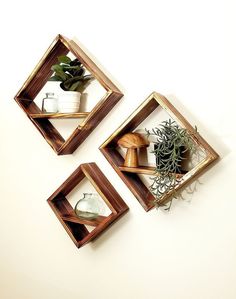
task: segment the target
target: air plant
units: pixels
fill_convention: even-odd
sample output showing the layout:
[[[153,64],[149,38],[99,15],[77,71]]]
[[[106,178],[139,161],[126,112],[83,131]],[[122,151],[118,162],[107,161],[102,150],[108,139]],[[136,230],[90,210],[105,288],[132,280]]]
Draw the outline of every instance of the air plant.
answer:
[[[49,78],[49,81],[57,81],[61,82],[60,85],[61,88],[66,91],[78,91],[82,93],[83,91],[89,83],[93,78],[92,75],[85,75],[85,71],[86,71],[83,65],[77,58],[73,60],[72,60],[67,56],[59,56],[58,59],[58,63],[53,65],[50,70],[54,71],[54,75]]]
[[[192,137],[193,133],[189,132],[187,129],[179,127],[177,123],[170,119],[167,121],[163,121],[159,127],[156,127],[150,130],[146,130],[148,137],[153,135],[156,139],[154,143],[154,149],[152,152],[156,157],[156,167],[155,171],[156,173],[155,177],[151,177],[152,183],[149,188],[155,197],[154,204],[159,207],[158,201],[166,194],[173,191],[173,197],[176,197],[175,187],[181,182],[181,178],[180,173],[183,173],[182,166],[182,162],[185,158],[187,152],[191,153],[196,149],[196,145],[194,142]],[[169,210],[172,202],[171,199],[170,206],[166,209]]]

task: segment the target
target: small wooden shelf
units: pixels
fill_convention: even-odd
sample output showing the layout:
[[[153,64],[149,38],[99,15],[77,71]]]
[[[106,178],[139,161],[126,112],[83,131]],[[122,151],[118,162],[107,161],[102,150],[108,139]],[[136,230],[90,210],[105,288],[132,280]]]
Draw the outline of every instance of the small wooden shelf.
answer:
[[[82,49],[76,42],[65,37],[59,34],[52,43],[15,97],[16,101],[48,143],[57,154],[60,155],[72,154],[78,147],[98,125],[102,120],[122,97],[122,93],[115,85]],[[35,103],[34,101],[36,97],[51,76],[53,72],[51,68],[53,64],[57,63],[58,56],[67,55],[70,51],[84,66],[101,85],[105,90],[105,94],[98,102],[89,113],[63,114],[44,114]],[[80,123],[66,141],[48,119],[85,118],[82,126]]]
[[[129,208],[95,163],[86,163],[80,165],[62,185],[51,195],[47,201],[57,217],[75,244],[78,248],[95,239],[109,227],[113,223],[126,213]],[[100,216],[93,220],[89,220],[78,218],[66,197],[84,178],[87,178],[94,187],[111,211],[110,215],[106,216]],[[86,225],[95,227],[90,233],[86,227]]]
[[[156,169],[155,167],[147,166],[131,167],[119,166],[120,171],[125,172],[135,173],[137,174],[154,175],[152,176],[157,175],[158,177],[158,173],[154,170]],[[177,174],[175,175],[179,178],[183,177],[184,174]]]
[[[207,169],[219,156],[214,150],[195,130],[191,125],[163,95],[153,92],[128,118],[100,147],[102,153],[113,167],[117,173],[133,193],[139,202],[146,211],[148,211],[154,207],[153,201],[154,203],[155,197],[144,183],[139,176],[140,174],[149,175],[155,175],[155,167],[146,167],[130,168],[124,167],[124,159],[117,149],[117,141],[125,134],[133,131],[153,112],[160,106],[168,113],[170,117],[178,123],[182,128],[186,128],[192,135],[193,141],[206,153],[206,157],[201,161],[192,169],[184,174],[180,174],[179,176],[181,180],[173,191],[166,194],[158,201],[158,205],[165,205],[172,197],[174,192],[189,184]],[[157,125],[158,123],[158,116],[157,118]]]
[[[68,221],[76,223],[78,223],[86,225],[95,226],[95,227],[102,223],[105,219],[107,217],[102,216],[98,216],[97,218],[89,220],[90,219],[84,219],[77,217],[77,216],[73,214],[75,213],[71,214],[66,214],[61,216],[64,221]]]
[[[89,114],[89,112],[81,112],[77,113],[43,113],[33,114],[29,114],[30,117],[34,119],[43,119],[41,118],[50,119],[71,119],[82,118],[86,118]]]

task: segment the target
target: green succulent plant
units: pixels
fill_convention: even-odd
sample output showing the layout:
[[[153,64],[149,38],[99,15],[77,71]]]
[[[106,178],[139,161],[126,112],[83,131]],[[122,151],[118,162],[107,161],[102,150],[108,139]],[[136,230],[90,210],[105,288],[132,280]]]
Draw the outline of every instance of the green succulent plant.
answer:
[[[186,129],[179,127],[177,123],[170,119],[167,121],[163,121],[158,128],[156,127],[150,130],[146,130],[148,137],[153,136],[156,138],[154,145],[154,149],[152,152],[156,158],[156,167],[155,171],[157,175],[155,177],[151,177],[152,183],[149,188],[155,197],[154,203],[158,207],[158,203],[161,198],[166,194],[172,191],[174,191],[176,186],[180,183],[181,179],[178,174],[183,173],[182,167],[181,166],[182,162],[185,158],[187,151],[190,155],[196,148],[196,145],[192,137],[193,133],[190,132]],[[173,198],[177,195],[173,192]]]
[[[61,88],[66,91],[78,91],[82,93],[87,86],[93,78],[92,75],[85,75],[85,69],[81,62],[76,58],[77,59],[72,60],[67,56],[59,56],[58,59],[58,63],[53,65],[50,70],[54,71],[53,76],[49,77],[49,81],[57,81],[61,82],[60,85]]]

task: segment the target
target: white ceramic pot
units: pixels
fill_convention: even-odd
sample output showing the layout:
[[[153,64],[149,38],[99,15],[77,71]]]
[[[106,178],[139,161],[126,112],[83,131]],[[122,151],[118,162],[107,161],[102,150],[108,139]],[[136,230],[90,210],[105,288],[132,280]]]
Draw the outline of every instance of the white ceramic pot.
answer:
[[[65,91],[65,92],[59,95],[58,102],[58,112],[63,113],[75,113],[79,111],[81,93],[76,91]]]

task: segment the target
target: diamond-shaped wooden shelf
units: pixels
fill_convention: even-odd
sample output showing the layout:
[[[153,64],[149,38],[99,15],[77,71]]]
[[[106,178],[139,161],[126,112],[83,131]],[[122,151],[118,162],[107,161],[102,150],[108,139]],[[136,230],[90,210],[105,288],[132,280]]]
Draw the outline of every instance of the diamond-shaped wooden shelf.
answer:
[[[112,82],[98,67],[86,53],[73,41],[59,34],[52,43],[35,68],[15,97],[16,101],[49,144],[58,155],[72,154],[77,148],[88,136],[121,98],[123,95],[121,92]],[[57,57],[61,55],[65,55],[70,52],[83,63],[85,67],[104,88],[107,92],[104,96],[89,113],[86,112],[70,114],[66,113],[50,114],[43,114],[34,101],[37,95],[50,78],[52,74],[51,66],[57,62]],[[85,118],[66,141],[48,119],[52,118]]]
[[[180,189],[189,184],[207,169],[219,156],[214,150],[195,130],[190,124],[177,110],[163,95],[153,92],[136,110],[101,146],[100,149],[103,154],[113,167],[117,173],[126,184],[146,211],[148,211],[154,207],[153,202],[155,198],[148,188],[143,182],[138,174],[155,175],[155,167],[141,166],[137,168],[133,167],[132,168],[124,167],[124,159],[117,149],[117,142],[119,138],[125,134],[133,131],[155,110],[160,106],[168,113],[170,117],[178,123],[182,128],[186,128],[190,132],[192,132],[194,141],[206,154],[205,158],[189,171],[178,176],[182,177],[181,182],[176,186],[175,191]],[[162,197],[158,202],[159,205],[164,205],[170,200],[173,195],[173,192],[169,192]]]
[[[47,200],[52,209],[63,226],[75,244],[78,248],[93,240],[105,230],[109,226],[127,212],[129,208],[114,188],[95,163],[86,163],[80,165],[71,175]],[[107,205],[111,212],[111,214],[107,216],[100,216],[93,220],[88,220],[77,217],[73,208],[66,197],[84,178],[87,178]],[[85,225],[96,227],[90,233]]]

